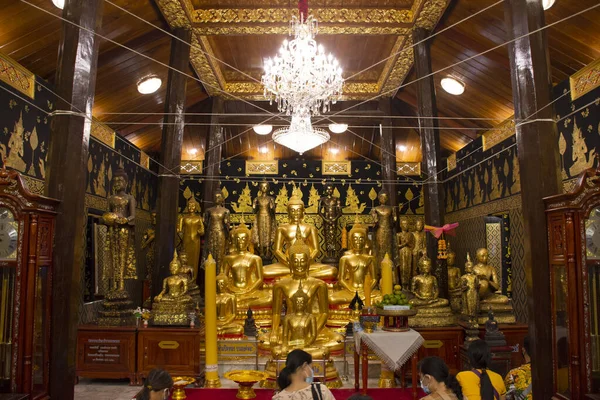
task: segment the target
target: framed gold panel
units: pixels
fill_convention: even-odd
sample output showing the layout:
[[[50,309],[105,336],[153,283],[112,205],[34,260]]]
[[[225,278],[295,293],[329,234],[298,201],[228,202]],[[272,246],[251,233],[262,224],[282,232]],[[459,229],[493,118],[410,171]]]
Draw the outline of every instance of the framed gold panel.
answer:
[[[35,75],[26,69],[14,60],[0,51],[0,80],[1,80],[22,93],[33,99],[35,96]]]
[[[420,176],[421,174],[421,163],[419,162],[402,162],[396,164],[397,170],[396,169],[397,175],[412,176]]]
[[[180,174],[185,175],[192,175],[201,174],[203,169],[203,161],[201,160],[182,160],[182,162],[180,168]]]
[[[322,166],[321,170],[323,175],[343,175],[347,176],[351,175],[351,161],[322,161]]]
[[[245,167],[246,171],[246,175],[278,175],[278,163],[277,159],[272,161],[246,161]]]
[[[571,95],[572,101],[580,97],[594,89],[600,85],[600,59],[597,59],[571,76],[570,79]]]

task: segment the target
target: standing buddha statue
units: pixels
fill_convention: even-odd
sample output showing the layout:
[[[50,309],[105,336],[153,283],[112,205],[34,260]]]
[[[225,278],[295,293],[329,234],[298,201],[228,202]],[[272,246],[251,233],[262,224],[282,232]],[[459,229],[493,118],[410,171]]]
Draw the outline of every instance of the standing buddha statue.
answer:
[[[186,208],[183,214],[179,217],[178,232],[182,238],[182,246],[186,253],[189,264],[193,271],[193,275],[192,280],[196,283],[198,275],[198,268],[200,261],[201,238],[204,234],[204,226],[203,219],[200,213],[200,205],[193,196],[188,199]]]
[[[203,260],[205,260],[211,253],[216,263],[217,270],[220,274],[222,270],[222,265],[226,252],[229,227],[229,211],[223,206],[224,200],[223,196],[220,190],[214,196],[214,201],[215,205],[205,211],[204,224],[208,233],[206,243],[203,250]]]
[[[336,278],[338,272],[336,267],[324,264],[312,262],[319,252],[319,244],[316,229],[311,225],[304,222],[304,203],[298,196],[292,196],[287,205],[288,217],[289,223],[280,225],[277,229],[274,246],[274,253],[279,262],[264,266],[263,270],[264,278],[274,279],[289,276],[290,272],[289,259],[286,251],[299,239],[307,242],[307,246],[310,248],[309,275],[316,278],[332,280]]]
[[[375,239],[374,248],[377,261],[376,264],[376,274],[373,278],[375,280],[379,280],[381,264],[386,253],[390,255],[394,254],[392,250],[393,246],[394,228],[397,218],[395,208],[387,204],[389,199],[387,193],[381,191],[378,196],[379,205],[373,208],[370,213],[375,223]],[[393,281],[397,283],[397,273],[393,270]]]
[[[477,325],[477,319],[479,312],[479,294],[480,284],[478,276],[473,271],[473,264],[469,253],[467,253],[467,261],[465,264],[465,274],[462,275],[460,279],[460,286],[462,294],[462,298],[461,313],[464,319],[471,325]]]
[[[275,211],[276,207],[274,198],[268,195],[269,189],[269,183],[265,181],[259,184],[259,191],[257,196],[253,202],[253,208],[255,215],[255,225],[252,232],[253,236],[252,241],[255,247],[258,251],[259,256],[264,260],[270,259],[271,253],[271,245],[273,244],[276,228]]]
[[[341,203],[339,199],[333,195],[333,186],[329,183],[325,188],[325,195],[319,199],[318,208],[318,213],[323,220],[323,230],[325,242],[325,257],[323,260],[324,263],[337,263],[339,255],[339,244],[337,232],[337,222],[342,214]]]
[[[407,288],[409,287],[411,279],[413,275],[413,265],[412,260],[413,254],[414,236],[409,230],[408,219],[405,217],[400,217],[400,231],[397,235],[398,258],[399,262],[399,268],[400,282],[403,288]]]
[[[488,260],[489,254],[486,248],[481,248],[476,251],[476,258],[477,262],[473,268],[473,272],[478,276],[480,284],[479,290],[480,306],[480,311],[478,319],[480,324],[484,324],[487,319],[487,311],[492,310],[500,323],[514,323],[515,320],[513,308],[509,298],[499,293],[500,287],[498,276],[494,267],[488,264]]]
[[[422,219],[417,219],[415,225],[415,230],[413,233],[414,238],[413,247],[412,251],[413,251],[412,259],[413,265],[412,272],[412,276],[415,276],[419,271],[418,265],[421,258],[427,251],[427,245],[426,234],[424,230],[424,223]]]
[[[456,254],[451,248],[450,244],[448,241],[447,250],[447,255],[448,283],[448,288],[450,299],[450,303],[451,307],[454,312],[459,312],[461,308],[462,295],[461,284],[461,273],[460,268],[455,266]]]
[[[152,305],[153,315],[153,322],[157,325],[187,325],[189,322],[189,315],[194,309],[194,301],[188,293],[189,277],[188,273],[181,270],[181,264],[175,251],[171,262],[169,268],[171,275],[163,280],[162,291],[155,297]]]

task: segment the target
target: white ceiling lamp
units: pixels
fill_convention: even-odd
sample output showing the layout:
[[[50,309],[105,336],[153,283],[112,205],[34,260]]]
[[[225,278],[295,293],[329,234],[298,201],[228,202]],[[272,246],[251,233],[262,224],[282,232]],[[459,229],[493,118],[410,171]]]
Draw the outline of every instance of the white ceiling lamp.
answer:
[[[263,154],[269,153],[268,152],[268,148],[266,146],[263,146],[259,147],[259,152]]]
[[[293,150],[297,152],[301,155],[305,152],[325,143],[330,139],[330,135],[325,130],[312,127],[310,116],[306,114],[302,115],[293,114],[290,126],[278,129],[273,134],[273,140],[277,143]]]
[[[198,153],[198,149],[196,148],[192,148],[188,150],[188,153],[193,156],[194,156]]]
[[[253,126],[253,129],[256,134],[261,135],[267,135],[272,132],[273,127],[272,125],[268,125],[260,124],[261,125],[257,125]]]
[[[400,145],[397,147],[400,152],[403,152],[407,150],[406,146],[404,145]]]
[[[137,86],[139,93],[144,94],[150,94],[156,92],[160,88],[162,84],[162,80],[158,76],[154,75],[148,75],[138,81]]]
[[[547,10],[553,6],[555,2],[555,0],[542,0],[542,5],[544,10]]]
[[[329,126],[329,130],[334,133],[339,134],[343,133],[344,132],[348,129],[348,124],[340,123],[331,123]]]
[[[444,90],[450,94],[455,95],[460,95],[464,93],[465,89],[465,84],[461,81],[453,77],[449,76],[441,79],[441,85]]]
[[[52,3],[58,8],[62,10],[63,9],[65,4],[65,0],[52,0]]]
[[[339,149],[334,147],[335,148],[330,148],[329,151],[331,154],[336,155],[339,153]]]

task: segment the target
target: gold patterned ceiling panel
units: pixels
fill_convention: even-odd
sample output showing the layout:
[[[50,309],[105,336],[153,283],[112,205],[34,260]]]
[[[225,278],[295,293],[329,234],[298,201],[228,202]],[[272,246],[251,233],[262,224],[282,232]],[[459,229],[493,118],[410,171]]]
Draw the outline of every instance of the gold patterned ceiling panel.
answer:
[[[287,0],[157,0],[157,4],[171,27],[191,27],[194,31],[191,64],[211,96],[239,97],[250,100],[263,100],[263,89],[260,81],[262,59],[274,55],[284,35],[289,35],[289,21],[297,12],[297,1]],[[344,69],[346,78],[351,77],[344,85],[343,100],[364,100],[380,94],[386,97],[394,96],[397,88],[404,80],[413,63],[412,40],[412,31],[415,26],[431,29],[437,24],[450,0],[310,0],[310,12],[319,20],[319,35],[335,55]],[[365,69],[381,60],[386,60],[373,68]],[[227,61],[226,65],[216,59]]]

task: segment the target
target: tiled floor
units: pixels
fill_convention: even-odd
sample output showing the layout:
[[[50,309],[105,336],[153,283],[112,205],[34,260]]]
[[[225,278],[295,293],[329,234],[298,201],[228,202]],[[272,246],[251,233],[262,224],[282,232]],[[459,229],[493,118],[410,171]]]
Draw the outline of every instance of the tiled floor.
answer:
[[[141,388],[141,386],[129,386],[128,381],[124,381],[89,379],[81,378],[79,382],[75,387],[75,400],[131,400]]]

